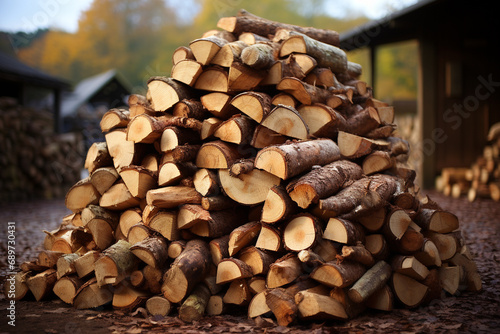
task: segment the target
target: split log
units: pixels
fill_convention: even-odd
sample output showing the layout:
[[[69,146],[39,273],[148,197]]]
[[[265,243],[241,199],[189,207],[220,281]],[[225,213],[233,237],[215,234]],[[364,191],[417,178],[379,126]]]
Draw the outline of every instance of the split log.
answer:
[[[458,218],[453,214],[449,212],[440,210],[422,208],[417,214],[415,218],[415,222],[424,229],[439,233],[448,233],[458,229],[459,225]]]
[[[120,283],[115,289],[113,293],[113,297],[112,302],[113,309],[120,310],[126,312],[130,312],[140,306],[145,302],[149,295],[149,294],[143,291],[137,289],[133,287],[128,284]]]
[[[282,220],[287,218],[297,211],[297,206],[295,202],[290,197],[285,188],[278,185],[270,188],[265,200],[264,205],[262,209],[261,221],[267,223],[274,224]]]
[[[243,49],[241,53],[241,59],[243,63],[253,68],[258,69],[268,69],[275,61],[275,48],[278,46],[276,45],[262,43],[258,43],[249,46]]]
[[[26,281],[27,286],[37,301],[41,300],[48,297],[52,292],[55,284],[57,280],[57,273],[55,269],[48,269],[28,278]]]
[[[319,321],[332,320],[344,320],[349,318],[342,304],[333,298],[310,292],[305,291],[301,291],[294,296],[296,302],[300,318],[307,320],[315,320]]]
[[[233,163],[239,159],[244,158],[244,155],[240,151],[235,144],[228,143],[218,140],[217,141],[207,142],[202,145],[198,153],[196,160],[196,164],[198,168],[219,169],[225,169],[229,168]]]
[[[258,124],[255,128],[253,136],[250,145],[255,148],[259,149],[274,145],[284,144],[290,138],[266,127]]]
[[[57,278],[59,279],[65,276],[75,274],[77,273],[75,262],[75,261],[81,256],[75,253],[71,253],[69,254],[65,254],[58,258],[57,261],[56,265],[57,269]]]
[[[100,123],[100,127],[102,132],[107,132],[113,129],[126,127],[131,118],[129,110],[116,108],[112,108],[105,113],[101,119]]]
[[[307,213],[303,213],[296,216],[288,222],[286,224],[283,229],[283,241],[285,248],[296,252],[313,247],[314,247],[318,239],[321,238],[321,223],[317,218]]]
[[[276,252],[281,250],[283,246],[282,243],[281,233],[278,229],[267,224],[263,223],[261,229],[259,236],[256,242],[256,247],[261,249],[268,250]]]
[[[282,105],[278,105],[270,111],[270,113],[262,120],[260,124],[276,132],[289,137],[300,139],[307,139],[309,132],[308,128],[305,122],[300,115],[296,110],[290,107]]]
[[[230,104],[257,122],[261,122],[271,111],[271,98],[268,94],[259,92],[248,91],[239,94],[232,98]]]
[[[378,310],[385,311],[393,311],[394,299],[393,294],[391,289],[388,285],[384,285],[382,288],[374,292],[365,302],[367,307]]]
[[[237,92],[252,90],[256,88],[264,78],[266,74],[266,70],[257,70],[250,67],[246,65],[241,62],[233,62],[229,68],[228,81],[228,91]]]
[[[100,256],[100,252],[96,251],[89,251],[80,257],[76,259],[75,260],[74,265],[75,263],[75,268],[79,278],[81,278],[85,277],[93,272],[94,272],[94,265],[97,260]]]
[[[266,292],[268,292],[264,290],[256,294],[255,295],[250,302],[248,306],[248,317],[251,318],[255,318],[265,314],[271,311],[269,307],[266,302]]]
[[[207,243],[201,240],[189,240],[184,251],[175,259],[170,268],[165,274],[162,286],[162,293],[170,302],[177,303],[184,299],[205,276],[209,272],[211,260],[209,247]]]
[[[375,260],[370,252],[363,244],[358,242],[357,246],[343,246],[342,251],[338,258],[343,261],[344,260],[354,261],[362,264],[367,267],[371,267],[375,264]]]
[[[173,65],[171,75],[172,78],[189,86],[194,86],[194,84],[202,72],[202,67],[203,65],[199,62],[194,60],[188,59],[184,59]]]
[[[58,280],[55,284],[53,288],[54,293],[63,301],[68,304],[72,304],[74,298],[78,290],[83,284],[83,283],[78,277],[74,276],[65,276]]]
[[[133,196],[128,189],[124,182],[118,182],[109,188],[102,196],[99,201],[99,205],[104,208],[111,210],[115,210],[119,211],[124,210],[135,207],[139,206],[139,199]]]
[[[392,267],[394,271],[399,273],[413,278],[417,280],[421,281],[425,279],[429,273],[427,267],[420,262],[413,256],[409,256],[397,255],[392,260]]]
[[[97,281],[97,285],[101,287],[107,284],[117,285],[119,283],[134,271],[137,267],[139,261],[130,250],[131,244],[124,240],[120,240],[102,252],[101,256],[94,262],[95,270],[95,274]]]
[[[170,208],[174,208],[180,205],[188,203],[195,204],[200,204],[202,196],[194,188],[183,186],[171,186],[162,188],[149,190],[146,196],[146,201],[148,205],[153,205],[158,207],[167,209]]]
[[[6,299],[11,300],[17,301],[25,298],[29,291],[30,291],[27,284],[27,279],[34,274],[30,271],[19,271],[14,275],[10,275],[5,281],[3,285],[3,289],[4,295]]]
[[[227,258],[220,261],[217,266],[217,271],[216,284],[224,284],[236,280],[244,278],[248,278],[253,275],[252,268],[246,263],[241,260],[234,258]]]
[[[232,63],[236,61],[236,62],[241,61],[241,57],[242,51],[249,45],[245,41],[240,40],[234,41],[226,44],[222,46],[222,47],[212,59],[210,64],[219,65],[225,67],[230,67]]]
[[[227,196],[228,196],[235,201],[242,204],[249,205],[261,203],[265,201],[270,188],[280,183],[280,179],[274,175],[262,170],[255,169],[246,174],[242,174],[237,177],[231,176],[228,169],[220,169],[218,173],[221,186]]]
[[[131,195],[135,198],[143,199],[146,195],[147,191],[156,187],[157,183],[157,175],[149,170],[141,166],[137,166],[131,165],[132,166],[123,167],[119,172],[119,173]]]
[[[223,302],[226,304],[231,304],[239,306],[244,306],[248,305],[252,298],[252,295],[249,288],[246,279],[239,279],[231,282],[223,298]]]
[[[230,234],[228,244],[228,248],[229,256],[233,256],[239,252],[242,249],[254,242],[254,241],[260,232],[261,226],[260,222],[249,222],[238,227],[233,230]]]
[[[307,105],[311,105],[315,103],[326,103],[328,98],[331,94],[328,90],[308,84],[296,78],[292,77],[285,77],[277,84],[276,89],[289,94],[303,104]]]
[[[54,268],[56,265],[59,258],[64,254],[63,252],[47,250],[42,250],[38,255],[37,263],[41,266],[48,268]]]
[[[166,239],[170,241],[177,240],[179,236],[177,218],[177,211],[168,211],[160,210],[149,219],[145,225],[149,227],[150,229],[159,233]]]
[[[233,108],[231,104],[232,96],[226,93],[220,92],[214,92],[201,96],[200,100],[205,108],[214,116],[219,119],[223,120],[227,119],[237,112],[237,110]]]
[[[392,284],[395,295],[401,303],[407,307],[412,308],[416,307],[423,302],[428,291],[428,287],[412,278],[396,272],[392,276]]]
[[[376,140],[362,137],[342,131],[339,131],[338,139],[338,143],[340,150],[340,152],[345,158],[354,159],[370,154],[373,150],[378,149],[386,149],[390,146],[386,141],[382,140]]]
[[[237,202],[236,202],[231,199],[227,197],[222,195],[217,195],[219,196],[203,197],[202,200],[201,205],[203,209],[210,211],[218,211],[232,208],[238,205]]]
[[[160,77],[156,76],[149,79],[147,84],[148,88],[148,93],[151,99],[151,107],[156,111],[161,112],[169,109],[178,102],[184,99],[189,99],[194,95],[189,86],[166,77]]]
[[[237,144],[247,144],[251,141],[254,131],[255,123],[252,119],[245,115],[239,114],[235,114],[230,118],[219,125],[212,135],[226,142]]]
[[[95,188],[88,177],[78,182],[69,189],[66,195],[65,200],[65,206],[69,209],[74,212],[79,212],[81,211],[90,204],[97,204],[101,196],[99,192]]]
[[[301,263],[297,256],[293,254],[289,254],[277,260],[272,264],[270,265],[269,270],[267,274],[266,281],[268,288],[275,288],[283,286],[292,282],[296,279],[302,274]]]
[[[215,239],[212,239],[209,244],[210,251],[213,263],[217,265],[224,259],[229,257],[228,242],[229,244],[229,234]]]
[[[113,162],[108,150],[106,142],[94,142],[88,150],[84,166],[90,174],[98,168],[111,166]]]
[[[255,159],[255,167],[264,170],[284,180],[288,179],[310,169],[315,165],[322,166],[340,159],[340,153],[336,144],[332,140],[326,139],[302,141],[287,144],[272,146],[259,151]]]
[[[161,237],[155,237],[153,238],[149,238],[135,244],[130,248],[131,252],[141,260],[147,264],[155,268],[162,268],[164,264],[168,257],[167,248],[167,243],[165,239]]]
[[[214,57],[219,51],[228,41],[222,38],[215,36],[210,36],[203,38],[197,39],[190,42],[189,46],[191,50],[197,61],[203,65],[209,64]]]
[[[292,323],[296,319],[298,311],[297,305],[295,303],[293,296],[287,293],[285,289],[281,288],[269,289],[265,294],[266,303],[277,319],[278,325],[283,326],[287,326]]]
[[[172,126],[162,128],[160,143],[160,148],[162,152],[169,152],[182,145],[189,144],[196,144],[200,143],[200,137],[199,132],[191,129],[184,128]]]
[[[116,181],[120,177],[118,173],[114,167],[103,167],[95,170],[90,176],[90,180],[95,189],[99,192],[100,195],[104,194]]]
[[[332,261],[333,262],[327,262],[321,266],[315,269],[310,275],[311,278],[327,286],[332,287],[338,287],[343,288],[349,286],[355,282],[362,277],[366,270],[362,264],[355,262],[343,261],[342,263],[338,264]]]
[[[349,289],[348,294],[349,298],[356,303],[361,303],[368,299],[372,295],[378,290],[382,288],[389,279],[392,273],[391,266],[384,261],[380,261],[371,268]]]
[[[82,211],[82,223],[90,232],[96,245],[99,249],[103,250],[110,246],[115,241],[114,234],[119,222],[119,217],[117,213],[96,205],[90,205]]]
[[[239,259],[249,265],[252,269],[253,277],[258,277],[254,275],[267,274],[270,265],[276,260],[276,256],[268,252],[263,251],[253,246],[249,246],[241,251],[238,257]],[[251,289],[253,284],[250,284]],[[264,284],[266,282],[263,280]]]
[[[190,48],[185,46],[180,46],[174,50],[172,57],[172,64],[174,65],[180,61],[186,59],[194,59],[194,56]]]
[[[83,309],[96,308],[112,302],[113,294],[109,286],[98,286],[96,278],[92,278],[81,286],[73,300],[73,306],[77,309]]]
[[[215,65],[207,68],[201,73],[196,82],[194,87],[198,90],[202,90],[210,92],[219,92],[224,93],[229,92],[229,74],[227,70],[221,67]]]

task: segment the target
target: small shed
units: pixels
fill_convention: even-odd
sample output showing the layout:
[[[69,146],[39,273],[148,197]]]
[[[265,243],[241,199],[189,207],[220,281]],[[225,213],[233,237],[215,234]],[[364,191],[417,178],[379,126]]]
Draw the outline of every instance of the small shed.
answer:
[[[126,100],[131,91],[131,87],[118,71],[112,69],[107,71],[85,79],[78,83],[71,92],[64,94],[62,100],[61,114],[63,121],[63,127],[64,131],[82,131],[86,142],[86,146],[90,146],[91,142],[103,140],[102,134],[99,125],[100,120],[103,114],[110,109],[120,107],[126,106]]]
[[[70,89],[70,83],[62,79],[50,75],[44,72],[29,66],[18,60],[14,51],[6,34],[0,32],[0,96],[6,96],[15,98],[21,105],[29,107],[44,108],[54,113],[54,127],[56,131],[60,131],[60,126],[61,98],[64,91]]]
[[[414,5],[356,28],[340,35],[341,48],[348,51],[369,47],[370,55],[372,86],[377,76],[377,66],[376,51],[378,47],[392,43],[414,40],[418,43],[418,64],[417,121],[421,130],[419,144],[411,150],[417,150],[422,158],[419,168],[423,176],[421,183],[425,188],[433,187],[435,178],[444,167],[469,167],[482,152],[489,127],[500,120],[500,73],[499,69],[500,49],[500,40],[497,35],[500,30],[500,23],[490,1],[482,0],[475,1],[457,0],[421,0]],[[377,87],[373,86],[374,90],[376,96]]]

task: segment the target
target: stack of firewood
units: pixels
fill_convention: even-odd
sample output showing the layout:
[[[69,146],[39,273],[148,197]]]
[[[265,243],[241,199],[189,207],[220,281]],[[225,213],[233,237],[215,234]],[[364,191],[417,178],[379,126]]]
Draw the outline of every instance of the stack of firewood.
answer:
[[[64,218],[60,229],[46,233],[45,249],[35,261],[23,263],[16,277],[16,299],[31,291],[37,301],[54,293],[64,301],[82,310],[110,303],[117,309],[131,310],[143,303],[152,315],[175,313],[186,322],[244,307],[250,318],[275,317],[280,326],[302,320],[349,319],[368,308],[389,311],[397,306],[413,308],[462,290],[480,291],[482,282],[460,231],[457,217],[425,196],[419,196],[414,171],[403,165],[409,149],[407,142],[395,135],[393,107],[375,99],[366,83],[359,80],[361,66],[348,62],[336,32],[281,24],[241,12],[238,16],[219,19],[218,26],[224,31],[213,31],[174,52],[172,78],[154,77],[149,80],[147,96],[130,95],[129,109],[112,109],[102,117],[101,126],[107,140],[90,147],[85,164],[90,176],[74,185],[66,195],[66,205],[74,213]]]
[[[490,198],[496,201],[500,201],[500,123],[495,123],[490,129],[487,137],[488,143],[483,150],[483,154],[477,158],[470,168],[465,168],[449,167],[442,170],[441,175],[436,178],[436,189],[442,192],[446,195],[458,198],[466,194],[469,201],[472,202],[477,198]]]
[[[16,99],[3,96],[0,100],[0,170],[0,202],[8,202],[33,198],[46,198],[63,197],[68,188],[80,179],[83,152],[80,148],[81,140],[78,136],[72,133],[60,135],[54,133],[53,128],[54,119],[51,113],[41,110],[37,110],[19,105]]]

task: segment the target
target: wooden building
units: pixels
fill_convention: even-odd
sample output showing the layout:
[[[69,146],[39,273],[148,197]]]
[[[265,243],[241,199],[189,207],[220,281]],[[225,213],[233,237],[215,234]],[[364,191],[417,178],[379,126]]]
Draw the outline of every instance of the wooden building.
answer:
[[[377,72],[376,49],[381,46],[404,41],[416,40],[418,44],[417,55],[419,59],[417,105],[417,120],[420,124],[420,143],[411,150],[417,150],[422,157],[420,169],[423,176],[421,183],[426,188],[432,188],[435,178],[443,167],[469,167],[481,153],[486,141],[487,132],[490,126],[500,120],[500,72],[499,68],[500,50],[500,23],[491,2],[484,0],[473,1],[459,0],[421,0],[416,4],[378,20],[363,25],[341,35],[341,48],[348,51],[364,48],[370,49],[371,74],[372,82],[376,82]],[[376,97],[377,86],[373,86]]]

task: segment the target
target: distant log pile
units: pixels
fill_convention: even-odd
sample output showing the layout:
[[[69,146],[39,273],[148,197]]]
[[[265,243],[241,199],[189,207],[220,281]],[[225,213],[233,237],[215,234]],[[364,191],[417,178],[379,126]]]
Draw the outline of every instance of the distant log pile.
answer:
[[[477,198],[489,198],[500,202],[500,123],[496,123],[490,128],[487,139],[488,143],[483,150],[483,154],[477,158],[470,168],[457,168],[451,167],[443,169],[441,174],[436,180],[436,189],[442,192],[446,195],[456,198],[466,195],[469,201],[472,202]]]
[[[0,202],[7,202],[32,198],[46,198],[63,197],[65,193],[80,177],[80,173],[83,165],[80,139],[74,134],[68,134],[58,135],[53,132],[53,115],[46,112],[25,107],[19,105],[15,99],[3,97],[0,100],[0,170]]]
[[[420,193],[414,182],[415,172],[404,165],[409,149],[408,143],[394,134],[394,108],[374,98],[370,87],[360,79],[361,66],[348,62],[344,51],[339,48],[337,32],[279,24],[241,11],[240,16],[223,18],[217,24],[223,31],[212,31],[180,48],[174,53],[172,77],[154,77],[149,80],[147,96],[131,95],[128,109],[111,109],[100,122],[107,141],[94,144],[88,152],[85,164],[90,176],[76,183],[66,195],[66,206],[74,212],[66,217],[58,230],[46,233],[45,248],[36,261],[24,263],[16,279],[16,299],[30,292],[39,300],[54,292],[62,300],[80,309],[112,304],[114,308],[129,311],[144,304],[152,315],[176,314],[187,323],[208,315],[225,314],[236,308],[247,310],[249,317],[273,317],[283,326],[305,321],[343,320],[355,317],[368,308],[389,311],[396,307],[414,308],[462,290],[480,291],[481,280],[460,230],[457,217]]]

